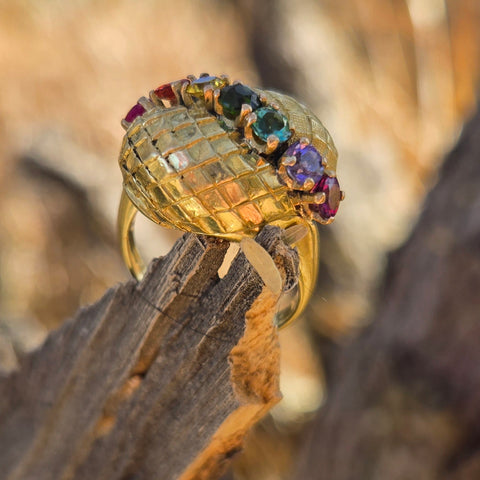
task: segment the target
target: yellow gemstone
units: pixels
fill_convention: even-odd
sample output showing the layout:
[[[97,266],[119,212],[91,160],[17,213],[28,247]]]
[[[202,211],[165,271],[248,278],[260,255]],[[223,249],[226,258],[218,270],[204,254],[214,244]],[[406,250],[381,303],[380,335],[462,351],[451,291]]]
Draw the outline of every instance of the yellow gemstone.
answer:
[[[186,88],[186,92],[190,94],[198,96],[202,96],[204,92],[204,87],[207,85],[211,85],[215,89],[221,89],[227,84],[227,80],[214,76],[205,76],[197,79],[191,82]]]

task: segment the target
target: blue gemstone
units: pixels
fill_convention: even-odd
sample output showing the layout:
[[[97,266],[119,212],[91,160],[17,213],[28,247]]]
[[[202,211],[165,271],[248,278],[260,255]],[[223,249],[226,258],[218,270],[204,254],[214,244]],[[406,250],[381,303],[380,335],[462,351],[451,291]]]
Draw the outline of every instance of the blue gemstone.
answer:
[[[276,135],[279,139],[280,142],[284,142],[290,138],[291,134],[287,118],[276,110],[270,107],[263,107],[256,110],[257,120],[252,125],[252,130],[257,137],[266,142],[268,137],[271,135]]]
[[[289,177],[301,186],[304,184],[307,178],[312,178],[316,184],[321,179],[324,172],[324,167],[322,164],[322,157],[316,148],[308,144],[304,144],[300,142],[295,142],[284,153],[283,157],[295,157],[296,161],[295,165],[290,165],[286,167],[286,171]]]

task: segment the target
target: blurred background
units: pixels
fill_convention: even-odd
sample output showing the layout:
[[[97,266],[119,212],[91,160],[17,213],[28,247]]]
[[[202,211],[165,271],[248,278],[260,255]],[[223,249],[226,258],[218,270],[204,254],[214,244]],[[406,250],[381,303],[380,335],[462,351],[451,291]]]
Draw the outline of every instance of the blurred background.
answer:
[[[356,334],[369,321],[387,253],[403,243],[420,213],[423,197],[435,180],[443,155],[452,147],[466,119],[475,110],[480,67],[480,5],[478,0],[209,0],[145,0],[139,3],[132,0],[0,0],[0,369],[4,372],[14,370],[20,357],[39,345],[50,330],[56,328],[82,305],[97,300],[109,286],[129,278],[117,250],[115,231],[116,211],[121,190],[121,175],[116,162],[123,134],[120,121],[138,98],[161,84],[201,72],[224,73],[247,84],[284,91],[307,103],[330,130],[339,151],[338,177],[346,196],[333,225],[321,228],[321,269],[316,294],[302,320],[281,333],[283,402],[250,435],[244,453],[237,458],[228,477],[237,480],[288,480],[308,426],[328,391],[328,359],[334,349]],[[138,235],[143,249],[151,256],[167,252],[176,235],[141,221]]]

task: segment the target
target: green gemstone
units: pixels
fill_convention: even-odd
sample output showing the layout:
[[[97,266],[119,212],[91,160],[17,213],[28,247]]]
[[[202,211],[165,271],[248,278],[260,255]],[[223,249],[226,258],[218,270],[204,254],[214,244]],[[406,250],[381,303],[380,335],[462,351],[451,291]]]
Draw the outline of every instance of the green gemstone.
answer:
[[[207,85],[211,85],[214,89],[218,88],[222,88],[226,85],[227,81],[224,79],[214,76],[205,76],[197,79],[191,82],[186,88],[186,92],[190,94],[198,96],[202,96],[204,92],[204,87]]]
[[[247,104],[251,106],[253,111],[257,109],[261,106],[259,95],[254,92],[253,90],[246,86],[241,84],[235,84],[233,85],[227,86],[222,89],[219,98],[219,102],[223,109],[223,114],[228,118],[233,120],[240,114],[242,105]]]
[[[290,138],[291,134],[288,121],[286,117],[278,111],[270,107],[263,107],[256,110],[257,120],[252,125],[252,130],[257,137],[266,142],[270,135],[276,135],[280,142],[284,142]]]

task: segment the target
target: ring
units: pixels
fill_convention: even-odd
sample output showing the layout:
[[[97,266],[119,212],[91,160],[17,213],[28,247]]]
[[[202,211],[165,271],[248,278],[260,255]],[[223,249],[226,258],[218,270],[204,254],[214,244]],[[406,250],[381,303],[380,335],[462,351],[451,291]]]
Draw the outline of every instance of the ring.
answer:
[[[138,210],[157,224],[197,234],[217,236],[232,241],[253,237],[267,224],[297,231],[297,238],[291,238],[299,253],[299,280],[296,290],[281,300],[276,319],[277,325],[283,326],[295,319],[305,307],[315,285],[319,261],[317,223],[327,224],[332,222],[344,197],[336,176],[337,152],[330,134],[312,112],[294,99],[281,93],[249,87],[239,82],[230,82],[228,77],[202,74],[197,78],[193,76],[162,85],[149,93],[149,98],[141,97],[121,122],[126,131],[119,156],[119,163],[123,177],[123,188],[118,215],[118,229],[123,259],[133,276],[140,281],[146,268],[136,247],[133,232],[135,216]]]

